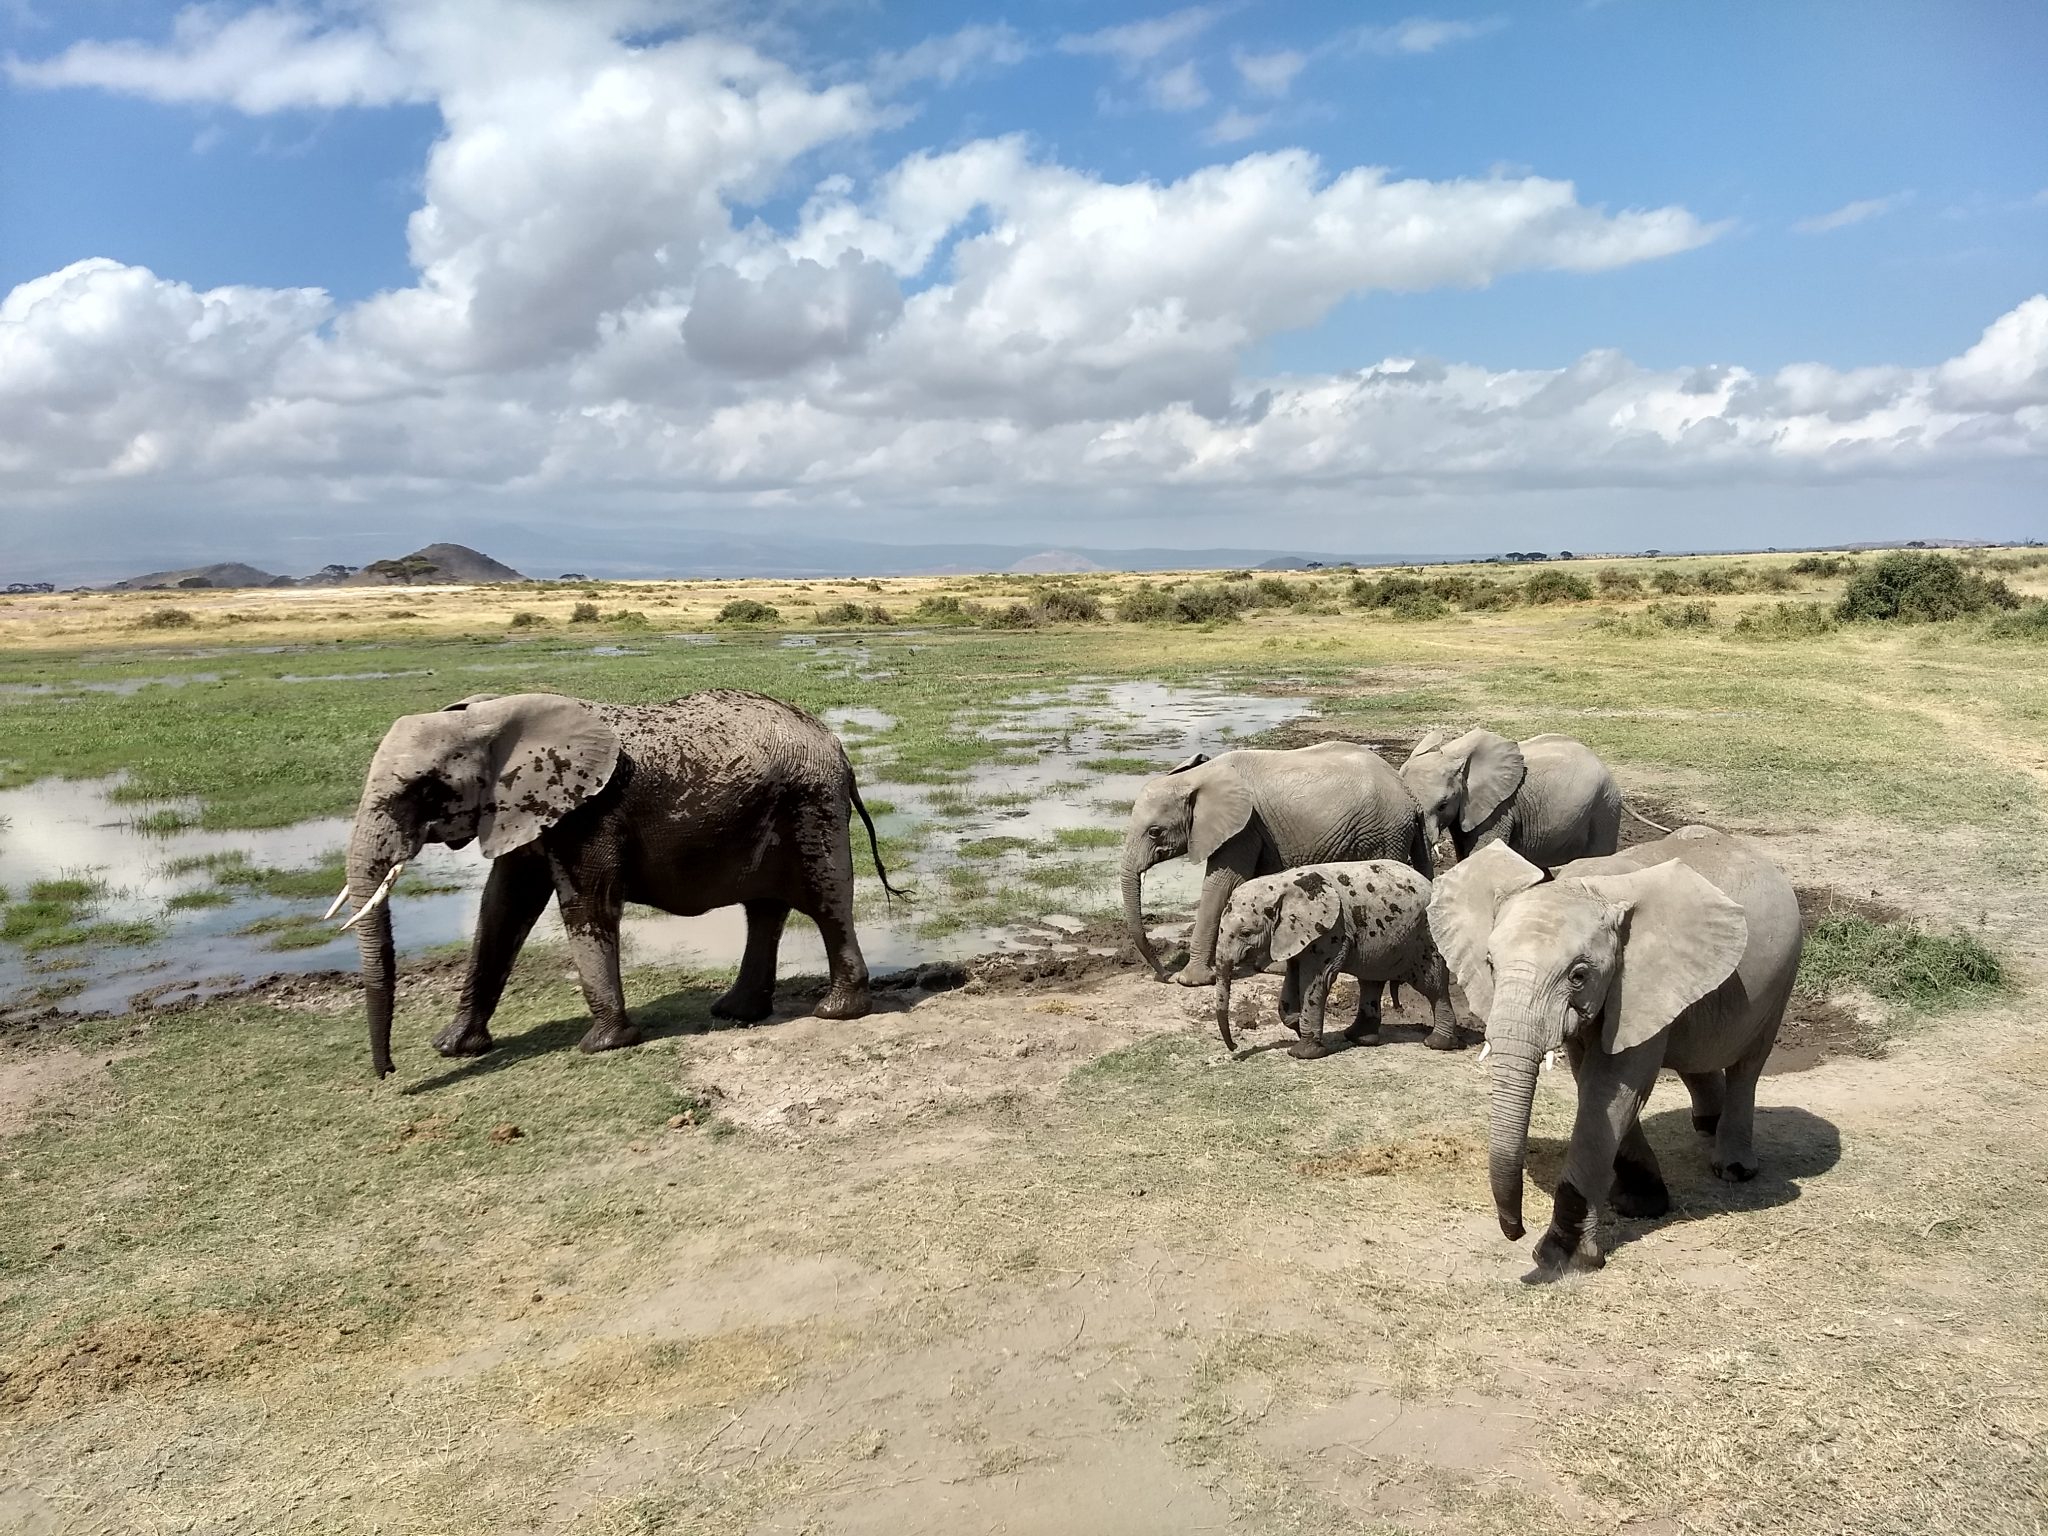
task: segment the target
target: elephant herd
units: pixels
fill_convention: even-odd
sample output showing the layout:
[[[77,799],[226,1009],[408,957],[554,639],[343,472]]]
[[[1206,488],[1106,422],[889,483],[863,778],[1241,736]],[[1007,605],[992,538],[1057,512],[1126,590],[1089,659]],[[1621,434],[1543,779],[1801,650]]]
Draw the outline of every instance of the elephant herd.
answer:
[[[1516,742],[1481,730],[1424,737],[1397,772],[1373,748],[1344,742],[1193,757],[1144,784],[1133,805],[1119,873],[1131,943],[1159,980],[1215,987],[1218,1028],[1231,1048],[1231,982],[1253,969],[1283,974],[1280,1009],[1301,1059],[1327,1053],[1322,1014],[1334,979],[1348,972],[1360,985],[1349,1041],[1376,1044],[1382,987],[1408,985],[1430,1004],[1434,1049],[1464,1045],[1449,986],[1454,976],[1483,1032],[1491,1073],[1489,1174],[1499,1222],[1508,1239],[1521,1238],[1524,1158],[1537,1075],[1562,1050],[1577,1084],[1578,1110],[1549,1226],[1534,1250],[1539,1276],[1601,1266],[1596,1214],[1662,1215],[1670,1199],[1639,1115],[1662,1068],[1680,1074],[1717,1177],[1745,1181],[1758,1171],[1751,1141],[1756,1087],[1790,997],[1802,936],[1795,896],[1783,872],[1739,838],[1695,825],[1617,852],[1623,798],[1610,772],[1583,743],[1551,734]],[[358,932],[373,1065],[388,1074],[395,979],[389,896],[404,867],[426,844],[479,845],[491,862],[456,1016],[433,1042],[444,1056],[480,1054],[514,959],[551,897],[557,902],[592,1022],[580,1045],[595,1052],[637,1042],[620,983],[620,922],[627,901],[686,916],[742,904],[748,933],[737,978],[711,1011],[748,1022],[772,1011],[780,933],[791,910],[819,926],[831,975],[817,1015],[848,1020],[869,1011],[868,975],[855,931],[850,815],[860,815],[884,887],[893,891],[841,742],[814,716],[763,695],[716,688],[651,707],[612,706],[549,694],[479,695],[393,723],[371,762],[347,850],[346,883],[334,906]],[[1140,877],[1157,863],[1186,855],[1206,867],[1185,965],[1169,973],[1145,928]],[[1435,877],[1433,846],[1447,835],[1456,866]]]

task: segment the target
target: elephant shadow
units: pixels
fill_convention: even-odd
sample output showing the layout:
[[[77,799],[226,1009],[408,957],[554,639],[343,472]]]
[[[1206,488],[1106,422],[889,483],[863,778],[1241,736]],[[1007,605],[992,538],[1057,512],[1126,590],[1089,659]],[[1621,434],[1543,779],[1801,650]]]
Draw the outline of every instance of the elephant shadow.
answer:
[[[1802,1106],[1757,1106],[1753,1137],[1761,1169],[1754,1180],[1733,1184],[1714,1177],[1709,1164],[1711,1142],[1693,1130],[1689,1106],[1680,1105],[1645,1116],[1641,1124],[1661,1167],[1672,1200],[1668,1214],[1648,1219],[1613,1218],[1602,1241],[1610,1253],[1653,1231],[1675,1224],[1788,1205],[1802,1197],[1802,1181],[1824,1175],[1838,1164],[1842,1150],[1839,1127]],[[1526,1164],[1531,1179],[1553,1197],[1562,1177],[1569,1141],[1531,1136]]]
[[[641,1034],[639,1045],[621,1048],[627,1052],[662,1039],[737,1030],[760,1029],[806,1017],[830,984],[825,977],[800,976],[785,977],[778,983],[776,1006],[766,1018],[751,1023],[712,1016],[710,1007],[725,991],[724,985],[714,980],[688,985],[629,1007],[629,1015]],[[495,1034],[492,1049],[480,1056],[449,1059],[441,1071],[402,1088],[402,1096],[420,1095],[475,1080],[556,1051],[573,1051],[593,1021],[587,1011],[578,1011],[530,1027],[518,1033]],[[916,987],[917,973],[871,978],[870,1015],[904,1012],[927,992]]]

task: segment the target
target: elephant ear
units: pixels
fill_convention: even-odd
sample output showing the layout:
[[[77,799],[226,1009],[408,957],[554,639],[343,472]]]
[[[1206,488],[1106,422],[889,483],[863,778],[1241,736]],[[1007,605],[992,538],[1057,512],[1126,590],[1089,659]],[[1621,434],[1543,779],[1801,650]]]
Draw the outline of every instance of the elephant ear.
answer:
[[[1192,821],[1189,849],[1191,857],[1205,860],[1249,823],[1254,808],[1250,788],[1242,776],[1232,767],[1213,765],[1192,788]]]
[[[1311,945],[1338,927],[1344,917],[1335,883],[1315,869],[1300,871],[1284,885],[1276,907],[1271,955],[1275,962],[1291,961]]]
[[[1444,748],[1444,752],[1462,765],[1465,791],[1460,819],[1462,831],[1472,832],[1493,816],[1505,801],[1519,789],[1526,774],[1526,765],[1517,744],[1489,731],[1477,728]]]
[[[1449,738],[1449,733],[1441,729],[1431,729],[1411,749],[1404,761],[1403,766],[1426,753],[1440,749]]]
[[[1209,755],[1197,752],[1174,766],[1167,771],[1169,776],[1190,770],[1203,765],[1210,761]]]
[[[1620,967],[1609,986],[1603,1013],[1603,1048],[1610,1053],[1631,1049],[1658,1035],[1686,1009],[1722,985],[1738,967],[1747,946],[1748,934],[1744,909],[1688,865],[1674,860],[1631,874],[1587,877],[1579,881],[1591,894],[1627,912]]]
[[[492,693],[480,693],[467,696],[442,707],[444,713],[463,711],[474,705],[491,701],[503,696]]]
[[[485,773],[478,839],[483,852],[492,859],[527,844],[604,788],[616,768],[621,749],[619,737],[588,703],[550,694],[520,694],[469,705],[464,714],[480,734]]]
[[[1465,993],[1472,1012],[1483,1021],[1490,1011],[1492,986],[1489,945],[1499,909],[1508,898],[1543,881],[1544,872],[1500,842],[1483,847],[1433,882],[1428,909],[1429,928],[1438,948]]]

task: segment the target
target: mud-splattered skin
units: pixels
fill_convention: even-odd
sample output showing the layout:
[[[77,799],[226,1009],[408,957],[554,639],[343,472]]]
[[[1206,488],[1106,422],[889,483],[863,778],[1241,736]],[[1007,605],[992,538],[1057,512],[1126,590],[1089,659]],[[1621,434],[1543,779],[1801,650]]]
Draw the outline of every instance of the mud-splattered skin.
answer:
[[[1378,1044],[1380,984],[1408,983],[1430,1002],[1434,1027],[1426,1043],[1437,1049],[1458,1049],[1461,1043],[1449,997],[1448,972],[1427,927],[1430,880],[1403,863],[1377,860],[1313,865],[1250,880],[1233,892],[1220,923],[1215,954],[1218,1026],[1226,1047],[1234,1048],[1229,1022],[1231,979],[1238,974],[1285,965],[1281,1015],[1300,1035],[1289,1053],[1307,1060],[1327,1054],[1322,1026],[1329,990],[1339,974],[1350,974],[1359,981],[1359,1007],[1345,1038],[1359,1044]]]
[[[1132,807],[1120,871],[1126,922],[1134,947],[1159,978],[1194,987],[1212,982],[1217,927],[1229,897],[1245,880],[1310,864],[1383,858],[1402,860],[1427,876],[1431,868],[1420,811],[1394,770],[1367,746],[1340,741],[1289,750],[1238,749],[1210,758],[1199,755],[1144,784]],[[1186,965],[1168,977],[1146,935],[1140,889],[1141,874],[1159,862],[1185,854],[1205,861],[1206,871]]]
[[[713,1011],[742,1021],[763,1018],[772,1008],[779,937],[791,909],[812,918],[824,939],[832,982],[816,1013],[827,1018],[856,1018],[868,1010],[867,973],[854,930],[849,814],[865,816],[842,745],[818,720],[778,700],[735,690],[709,690],[654,707],[612,706],[548,695],[480,696],[394,723],[372,762],[350,842],[347,877],[353,902],[366,900],[390,867],[433,841],[460,847],[474,837],[492,859],[458,1014],[433,1042],[442,1055],[478,1054],[491,1046],[488,1024],[518,951],[551,897],[557,900],[593,1023],[580,1043],[587,1052],[631,1044],[639,1038],[624,1008],[619,961],[619,921],[628,900],[685,916],[743,903],[749,934],[738,978]],[[376,1069],[387,1073],[392,959],[388,906],[362,923],[363,971]]]

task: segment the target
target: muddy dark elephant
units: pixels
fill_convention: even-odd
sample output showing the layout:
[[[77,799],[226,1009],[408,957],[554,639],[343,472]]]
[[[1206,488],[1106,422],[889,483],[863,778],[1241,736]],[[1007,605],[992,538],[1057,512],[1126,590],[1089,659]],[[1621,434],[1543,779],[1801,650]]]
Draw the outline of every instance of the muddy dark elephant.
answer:
[[[1369,747],[1349,742],[1329,742],[1291,750],[1238,749],[1211,758],[1199,754],[1144,784],[1133,806],[1121,863],[1122,896],[1130,939],[1157,978],[1191,986],[1211,984],[1216,936],[1224,906],[1243,881],[1303,865],[1382,858],[1399,859],[1426,876],[1432,871],[1420,812],[1396,772]],[[1185,854],[1206,861],[1206,872],[1185,968],[1168,976],[1145,930],[1140,883],[1143,873],[1162,861]]]
[[[624,1006],[618,953],[622,905],[630,900],[684,916],[744,904],[748,938],[736,981],[711,1010],[720,1017],[756,1021],[772,1010],[780,935],[792,909],[812,918],[823,936],[831,978],[817,1016],[854,1019],[869,1011],[868,973],[856,938],[849,814],[859,812],[874,847],[874,832],[840,741],[813,716],[766,696],[719,688],[648,707],[611,706],[552,694],[482,695],[394,722],[373,757],[347,849],[347,885],[335,907],[355,903],[373,1063],[380,1077],[391,1071],[394,952],[388,896],[404,864],[429,842],[460,848],[475,839],[492,861],[456,1017],[433,1041],[443,1056],[477,1055],[493,1045],[488,1026],[517,953],[551,897],[557,900],[592,1022],[580,1048],[595,1051],[633,1044],[639,1036]]]
[[[1752,844],[1696,825],[1612,856],[1575,861],[1549,875],[1499,843],[1479,851],[1435,882],[1429,924],[1474,1013],[1483,1017],[1493,1076],[1488,1164],[1498,1220],[1509,1240],[1521,1238],[1525,1148],[1539,1063],[1562,1047],[1576,1079],[1578,1108],[1550,1225],[1534,1251],[1539,1279],[1604,1263],[1594,1227],[1603,1202],[1625,1217],[1653,1217],[1668,1210],[1669,1193],[1638,1118],[1662,1068],[1676,1070],[1691,1094],[1694,1126],[1712,1145],[1711,1168],[1722,1180],[1747,1181],[1759,1171],[1752,1136],[1756,1085],[1776,1038],[1797,972],[1802,940],[1797,898],[1787,877]]]

